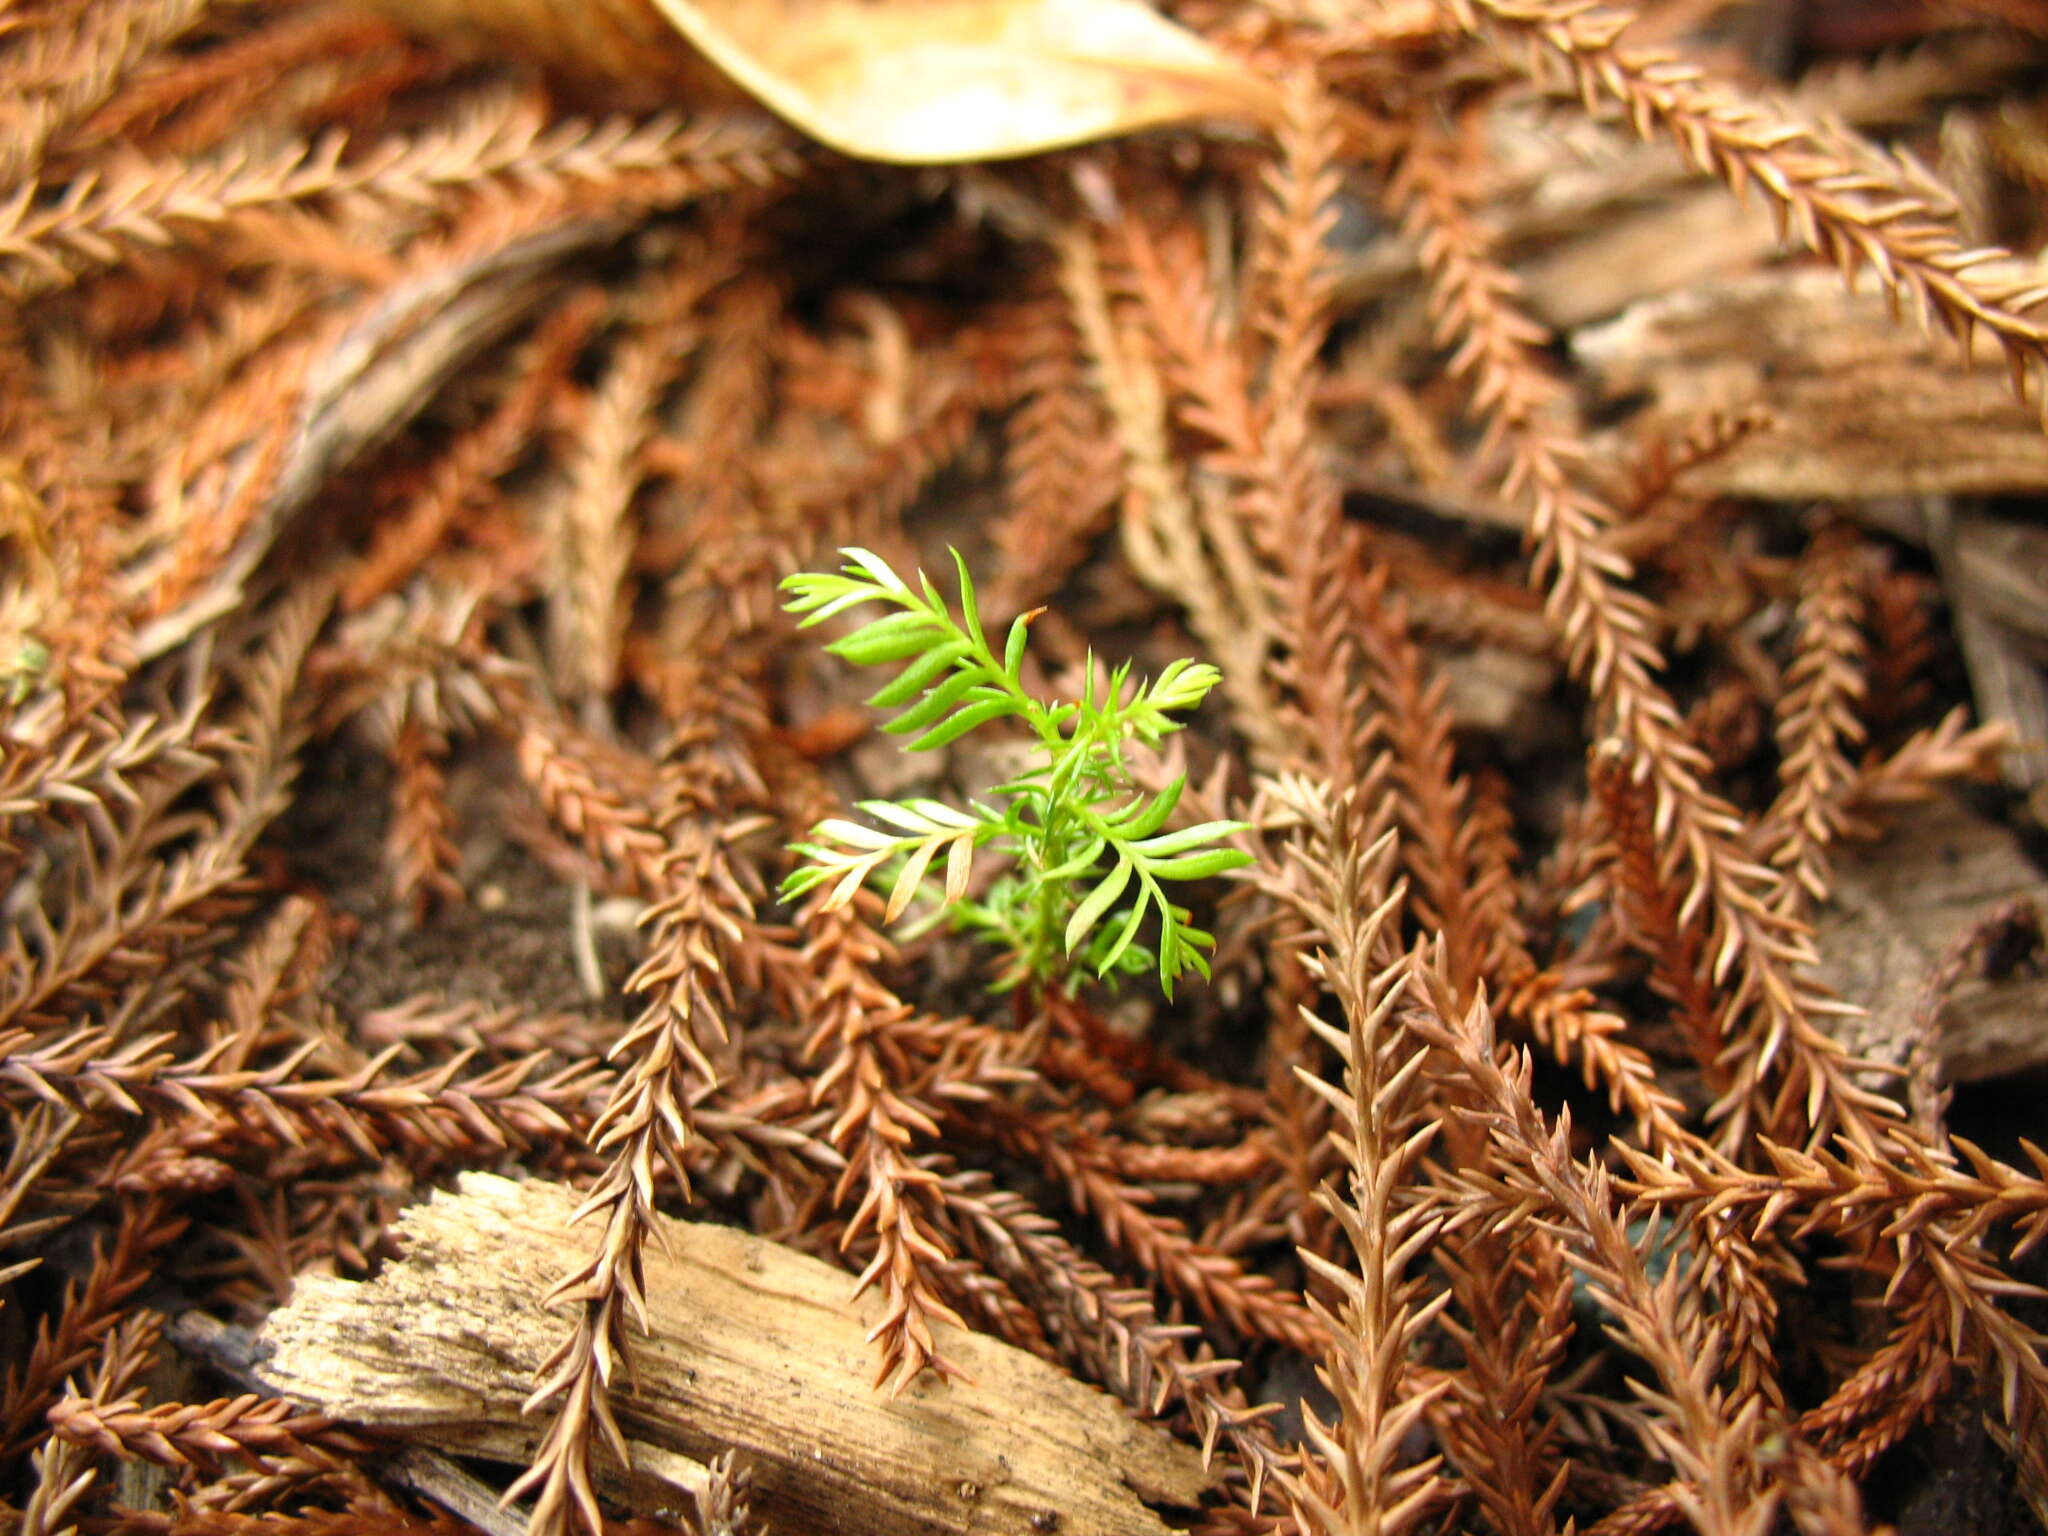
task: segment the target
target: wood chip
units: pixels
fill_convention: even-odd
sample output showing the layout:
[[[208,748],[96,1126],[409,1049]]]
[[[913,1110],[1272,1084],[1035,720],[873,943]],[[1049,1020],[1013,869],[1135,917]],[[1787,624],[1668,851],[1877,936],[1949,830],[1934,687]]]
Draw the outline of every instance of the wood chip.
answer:
[[[1575,335],[1572,349],[1609,398],[1647,395],[1656,414],[1684,424],[1716,410],[1762,403],[1776,422],[1685,477],[1689,492],[1794,501],[1922,494],[2016,492],[2048,488],[2048,442],[2030,411],[2014,400],[1991,354],[1974,368],[1957,350],[1893,321],[1879,296],[1846,294],[1831,270],[1777,270],[1638,304],[1612,322]]]
[[[1164,1536],[1169,1527],[1144,1502],[1192,1507],[1210,1481],[1197,1452],[1133,1417],[1121,1404],[1036,1357],[983,1337],[941,1327],[941,1350],[968,1378],[940,1384],[923,1377],[894,1401],[872,1392],[873,1352],[865,1337],[882,1308],[873,1295],[849,1303],[850,1277],[813,1258],[735,1229],[663,1219],[646,1259],[650,1327],[615,1384],[614,1402],[633,1451],[633,1473],[610,1468],[606,1494],[639,1515],[681,1510],[710,1458],[731,1447],[752,1474],[752,1504],[771,1530],[786,1533],[862,1531],[940,1536],[1044,1536],[1053,1531],[1109,1536]],[[579,1196],[561,1186],[468,1173],[458,1187],[406,1212],[396,1228],[406,1256],[366,1283],[309,1273],[262,1330],[258,1371],[273,1390],[369,1429],[407,1430],[450,1452],[515,1463],[528,1458],[546,1421],[521,1417],[520,1403],[569,1324],[540,1300],[598,1237],[594,1228],[568,1225]]]
[[[1827,981],[1869,1013],[1844,1030],[1844,1043],[1859,1055],[1900,1066],[1905,1061],[1918,1028],[1915,1016],[1926,980],[1954,943],[1999,905],[2024,896],[2048,906],[2048,885],[2011,833],[1950,798],[1911,812],[1879,847],[1847,846],[1836,856],[1834,898],[1815,923]],[[2048,977],[2023,973],[2001,980],[1970,980],[1950,994],[1936,1045],[1944,1073],[1950,1081],[1969,1082],[2048,1066]]]

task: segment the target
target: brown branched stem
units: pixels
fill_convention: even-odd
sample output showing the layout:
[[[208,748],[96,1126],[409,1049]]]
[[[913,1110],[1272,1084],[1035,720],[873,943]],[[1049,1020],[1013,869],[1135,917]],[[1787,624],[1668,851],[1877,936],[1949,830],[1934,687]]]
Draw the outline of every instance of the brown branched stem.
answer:
[[[1709,974],[1717,986],[1735,978],[1735,999],[1753,1018],[1733,1035],[1727,1057],[1733,1085],[1720,1104],[1723,1146],[1741,1147],[1753,1127],[1811,1143],[1837,1132],[1874,1149],[1899,1133],[1896,1105],[1856,1084],[1843,1050],[1816,1020],[1844,1010],[1809,977],[1815,956],[1809,935],[1779,911],[1779,877],[1754,861],[1743,816],[1705,786],[1705,758],[1687,737],[1677,708],[1657,679],[1664,663],[1650,634],[1647,603],[1625,586],[1630,566],[1606,545],[1611,512],[1580,483],[1584,446],[1567,426],[1562,390],[1535,356],[1543,331],[1518,308],[1514,278],[1491,257],[1489,239],[1470,214],[1453,152],[1433,135],[1419,135],[1395,171],[1388,195],[1421,246],[1434,279],[1433,308],[1443,340],[1457,342],[1452,364],[1488,417],[1489,442],[1507,454],[1506,488],[1529,506],[1536,568],[1569,665],[1595,696],[1604,729],[1627,747],[1633,772],[1653,792],[1654,820],[1673,864],[1688,874],[1682,917],[1704,916],[1710,928]]]
[[[1406,603],[1388,593],[1386,571],[1382,567],[1358,577],[1359,589],[1348,609],[1364,621],[1355,632],[1378,713],[1400,806],[1401,852],[1408,874],[1414,915],[1424,930],[1442,934],[1448,963],[1462,993],[1469,995],[1479,984],[1482,960],[1492,936],[1479,925],[1472,899],[1482,893],[1475,877],[1476,842],[1485,825],[1470,814],[1470,785],[1455,772],[1450,715],[1441,678],[1432,680],[1410,627]]]
[[[692,1086],[714,1084],[720,1075],[710,1056],[727,1043],[726,1015],[734,971],[746,969],[752,899],[728,852],[724,819],[735,790],[735,769],[718,751],[715,718],[678,729],[660,770],[661,801],[651,830],[662,846],[640,866],[651,876],[654,899],[646,916],[647,952],[628,986],[649,1001],[610,1055],[627,1064],[589,1135],[592,1148],[610,1161],[577,1213],[577,1221],[601,1220],[601,1233],[591,1260],[558,1283],[550,1298],[571,1300],[580,1311],[571,1335],[543,1368],[544,1378],[528,1401],[529,1412],[559,1397],[561,1404],[531,1468],[507,1491],[507,1500],[537,1492],[529,1523],[536,1536],[555,1536],[574,1525],[597,1534],[602,1519],[591,1480],[592,1439],[600,1435],[611,1452],[626,1461],[625,1442],[608,1405],[609,1383],[628,1344],[628,1318],[646,1325],[640,1255],[651,1233],[660,1169],[666,1169],[679,1192],[688,1197],[687,1152],[696,1135],[691,1122]]]
[[[481,421],[457,437],[431,467],[424,482],[400,510],[379,524],[368,551],[357,561],[341,591],[343,610],[357,611],[397,588],[426,560],[454,521],[464,502],[516,463],[551,396],[561,389],[570,366],[594,326],[601,300],[593,293],[557,306],[539,326],[517,362],[514,378],[505,395]]]
[[[1090,541],[1105,529],[1121,498],[1123,479],[1114,435],[1107,430],[1103,408],[1088,389],[1082,341],[1065,303],[1049,300],[1028,324],[1029,350],[1018,365],[1022,401],[1009,417],[1004,465],[1011,489],[1010,508],[993,533],[1004,560],[1005,583],[990,598],[989,609],[999,622],[1050,596],[1080,562]]]
[[[408,713],[393,734],[390,745],[393,768],[393,808],[389,846],[395,900],[410,911],[415,924],[423,921],[437,903],[460,903],[464,894],[453,872],[458,854],[449,832],[453,817],[447,802],[444,766],[450,750],[445,734]]]
[[[1760,822],[1760,840],[1772,865],[1787,876],[1777,895],[1780,908],[1796,917],[1807,904],[1825,900],[1829,892],[1827,849],[1840,837],[1846,796],[1855,774],[1848,754],[1860,744],[1864,733],[1856,709],[1865,695],[1861,542],[1851,527],[1837,519],[1818,529],[1802,566],[1798,609],[1799,647],[1786,676],[1787,690],[1777,703],[1781,792]]]
[[[2040,1289],[2012,1279],[1985,1245],[1991,1227],[2008,1220],[2019,1225],[2016,1258],[2048,1234],[2048,1156],[2028,1143],[2031,1175],[2000,1163],[1969,1143],[1955,1138],[1948,1144],[1971,1165],[1968,1174],[1934,1150],[1918,1149],[1884,1158],[1844,1139],[1837,1153],[1765,1145],[1775,1167],[1770,1175],[1749,1174],[1681,1152],[1666,1166],[1623,1148],[1639,1199],[1682,1210],[1699,1206],[1726,1217],[1751,1208],[1750,1238],[1761,1244],[1795,1208],[1805,1208],[1799,1231],[1823,1230],[1863,1245],[1864,1263],[1885,1274],[1894,1305],[1923,1287],[1942,1297],[1947,1356],[1996,1370],[2003,1410],[2017,1442],[2024,1444],[2048,1419],[2048,1338],[1998,1304],[1999,1296],[2040,1295]],[[1910,1221],[1891,1221],[1890,1211],[1912,1211]]]
[[[914,1011],[877,980],[874,968],[890,956],[889,946],[870,928],[868,916],[851,905],[824,912],[809,909],[803,918],[808,940],[800,954],[806,1010],[813,1027],[805,1055],[828,1059],[812,1086],[812,1098],[837,1112],[826,1136],[848,1158],[834,1195],[843,1206],[857,1189],[861,1195],[841,1243],[842,1249],[871,1234],[876,1252],[856,1284],[855,1295],[879,1286],[886,1308],[869,1335],[879,1345],[875,1384],[897,1394],[927,1368],[943,1378],[953,1373],[934,1340],[933,1322],[968,1325],[939,1295],[937,1272],[953,1260],[942,1236],[922,1212],[938,1176],[909,1157],[913,1139],[936,1137],[939,1128],[931,1110],[906,1091],[912,1073],[903,1049],[889,1036]]]
[[[168,857],[157,856],[166,835],[169,805],[195,781],[183,773],[138,798],[107,857],[107,886],[97,910],[75,914],[41,956],[28,961],[18,953],[0,985],[0,1027],[47,1028],[66,1017],[66,1008],[193,955],[196,934],[220,934],[215,921],[246,903],[250,855],[257,839],[286,805],[303,725],[294,694],[308,649],[326,613],[327,594],[314,587],[281,605],[266,643],[245,660],[242,681],[246,699],[223,723],[241,745],[225,759],[216,817],[190,849]]]
[[[1248,335],[1234,335],[1220,323],[1203,263],[1185,242],[1155,235],[1142,221],[1127,218],[1120,232],[1125,258],[1183,422],[1212,443],[1204,463],[1234,487],[1239,557],[1224,538],[1212,535],[1214,561],[1191,555],[1149,574],[1168,593],[1246,587],[1237,567],[1251,567],[1265,595],[1252,601],[1271,614],[1279,653],[1268,661],[1279,709],[1240,693],[1254,746],[1265,746],[1269,768],[1307,768],[1342,789],[1372,779],[1378,744],[1376,719],[1360,669],[1359,636],[1374,628],[1373,593],[1359,584],[1358,540],[1343,526],[1341,498],[1319,452],[1313,415],[1315,365],[1331,324],[1335,278],[1328,245],[1339,138],[1329,102],[1311,76],[1291,80],[1277,154],[1262,180]],[[1294,1070],[1319,1066],[1314,1037],[1294,1024],[1304,999],[1283,965],[1272,982],[1280,1025],[1271,1039],[1269,1070],[1276,1133],[1295,1198],[1289,1221],[1315,1246],[1323,1223],[1311,1198],[1319,1169],[1322,1110],[1294,1088]],[[1255,394],[1247,358],[1255,349],[1265,360],[1264,388]],[[1214,597],[1189,603],[1198,615],[1227,606]]]
[[[11,1462],[39,1440],[43,1417],[61,1391],[64,1379],[90,1362],[123,1321],[123,1308],[154,1276],[153,1260],[184,1233],[188,1223],[162,1195],[123,1202],[111,1243],[95,1244],[90,1268],[83,1279],[68,1284],[55,1319],[39,1328],[26,1358],[9,1370],[0,1407],[0,1461]]]
[[[553,1053],[545,1051],[464,1078],[471,1051],[411,1077],[391,1078],[387,1070],[405,1048],[394,1044],[345,1077],[313,1078],[300,1071],[324,1046],[311,1039],[269,1067],[222,1067],[238,1042],[231,1036],[182,1061],[167,1049],[172,1036],[151,1035],[118,1045],[106,1031],[86,1030],[45,1045],[22,1032],[0,1034],[0,1079],[53,1101],[72,1103],[97,1114],[141,1115],[145,1104],[194,1117],[217,1145],[320,1147],[352,1154],[374,1165],[393,1146],[434,1161],[450,1156],[483,1157],[566,1139],[588,1130],[608,1075],[583,1062],[542,1074]]]
[[[1243,1335],[1269,1338],[1310,1353],[1319,1348],[1325,1332],[1311,1312],[1268,1276],[1248,1270],[1237,1258],[1207,1249],[1191,1237],[1182,1221],[1150,1212],[1151,1194],[1123,1180],[1110,1158],[1062,1123],[1062,1117],[1028,1116],[998,1102],[979,1108],[980,1126],[948,1121],[954,1131],[994,1138],[1017,1154],[1035,1159],[1063,1186],[1075,1207],[1093,1216],[1109,1241],[1123,1249],[1164,1286],[1208,1316],[1224,1320]]]
[[[2048,326],[2033,313],[2048,295],[2035,280],[1999,272],[2010,252],[1964,244],[1951,219],[1929,205],[1908,176],[1867,143],[1846,154],[1842,141],[1709,81],[1698,67],[1668,52],[1628,47],[1621,40],[1635,13],[1597,0],[1446,0],[1449,10],[1469,30],[1525,44],[1534,58],[1562,62],[1588,105],[1603,98],[1620,106],[1638,135],[1667,134],[1699,170],[1719,177],[1739,192],[1755,187],[1789,234],[1851,275],[1864,268],[1874,273],[1896,305],[1911,304],[1926,325],[1952,333],[1966,349],[1977,330],[1988,334],[2006,357],[2016,391],[2026,397],[2030,377],[2048,364]]]
[[[61,1439],[111,1455],[175,1469],[191,1467],[212,1475],[234,1458],[267,1472],[305,1468],[335,1472],[370,1449],[366,1441],[338,1428],[332,1419],[282,1400],[249,1394],[198,1404],[171,1403],[145,1408],[131,1399],[107,1400],[97,1393],[93,1398],[65,1398],[53,1407],[48,1418],[53,1432]]]
[[[940,1187],[963,1236],[993,1270],[1010,1277],[1021,1292],[1041,1298],[1041,1317],[1060,1350],[1139,1411],[1159,1417],[1176,1408],[1188,1414],[1208,1456],[1222,1439],[1230,1441],[1248,1478],[1251,1506],[1257,1508],[1263,1488],[1296,1464],[1263,1424],[1276,1405],[1252,1408],[1226,1383],[1237,1362],[1202,1357],[1189,1349],[1187,1328],[1162,1324],[1146,1296],[1123,1286],[1076,1251],[1052,1222],[1013,1193],[986,1189],[985,1180],[955,1174]]]
[[[81,1466],[81,1447],[58,1438],[46,1442],[32,1454],[35,1485],[21,1516],[21,1536],[55,1536],[70,1530],[71,1513],[97,1480],[96,1470]],[[138,1311],[130,1314],[105,1337],[82,1398],[73,1389],[50,1408],[53,1421],[73,1404],[128,1392],[137,1378],[150,1367],[162,1320],[154,1312]]]
[[[1310,967],[1343,1007],[1345,1030],[1311,1019],[1311,1025],[1345,1065],[1342,1087],[1316,1080],[1309,1084],[1332,1106],[1347,1170],[1344,1181],[1326,1186],[1321,1197],[1354,1251],[1356,1270],[1307,1251],[1303,1262],[1341,1298],[1336,1308],[1312,1298],[1310,1306],[1327,1331],[1321,1374],[1342,1412],[1334,1425],[1307,1411],[1308,1467],[1286,1486],[1305,1526],[1370,1536],[1391,1536],[1416,1526],[1444,1494],[1435,1459],[1404,1466],[1403,1443],[1445,1386],[1411,1390],[1404,1369],[1415,1341],[1451,1300],[1447,1290],[1424,1302],[1422,1279],[1410,1272],[1437,1237],[1445,1217],[1420,1195],[1416,1165],[1436,1129],[1419,1115],[1414,1088],[1427,1051],[1405,1039],[1393,1023],[1406,978],[1398,955],[1389,967],[1384,932],[1405,894],[1389,877],[1395,838],[1388,832],[1368,845],[1357,834],[1365,816],[1350,797],[1327,798],[1300,784],[1292,790],[1307,835],[1292,851],[1299,878],[1281,888],[1315,933],[1319,947]]]
[[[795,172],[802,157],[780,132],[761,123],[709,122],[686,126],[674,119],[547,122],[530,97],[506,95],[480,121],[410,137],[392,136],[349,156],[343,135],[289,143],[263,156],[131,164],[115,177],[74,181],[61,198],[44,205],[37,184],[26,181],[0,211],[0,290],[19,300],[75,281],[134,247],[165,246],[175,237],[219,226],[240,214],[353,197],[404,208],[453,191],[484,191],[569,207],[579,198],[668,207],[717,191],[770,184]]]
[[[1424,1003],[1408,1024],[1424,1040],[1455,1054],[1479,1099],[1490,1140],[1507,1161],[1498,1174],[1461,1174],[1474,1187],[1494,1189],[1510,1211],[1533,1199],[1563,1221],[1571,1263],[1658,1378],[1658,1386],[1632,1382],[1643,1411],[1632,1417],[1647,1446],[1675,1466],[1690,1486],[1674,1494],[1687,1517],[1703,1532],[1765,1533],[1775,1516],[1776,1496],[1758,1475],[1759,1400],[1733,1405],[1715,1381],[1722,1362],[1721,1329],[1683,1299],[1690,1278],[1675,1265],[1654,1283],[1627,1231],[1603,1168],[1578,1164],[1569,1154],[1569,1123],[1546,1126],[1529,1093],[1527,1057],[1504,1068],[1495,1057],[1491,1015],[1482,1000],[1458,1016],[1448,982],[1432,959],[1421,957],[1414,970]]]
[[[1705,972],[1700,929],[1680,916],[1684,898],[1669,877],[1665,852],[1656,837],[1650,787],[1631,773],[1625,748],[1617,741],[1597,756],[1589,771],[1589,786],[1607,825],[1613,861],[1611,888],[1631,939],[1652,958],[1651,985],[1668,1000],[1707,1086],[1717,1094],[1727,1091],[1731,1081],[1721,1059],[1723,1025],[1720,1002]]]

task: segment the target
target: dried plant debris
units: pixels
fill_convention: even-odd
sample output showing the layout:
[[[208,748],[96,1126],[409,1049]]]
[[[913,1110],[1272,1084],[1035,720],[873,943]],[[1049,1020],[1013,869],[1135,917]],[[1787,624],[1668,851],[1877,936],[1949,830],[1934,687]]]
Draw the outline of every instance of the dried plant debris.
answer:
[[[797,1530],[839,1498],[863,1530],[1191,1528],[1208,1536],[1929,1529],[2024,1532],[2048,1500],[2048,1152],[2009,1114],[2040,1082],[2044,474],[2048,9],[2037,2],[1783,6],[1727,0],[989,0],[749,2],[17,0],[0,12],[0,1533],[225,1536]],[[404,1325],[310,1341],[383,1350],[391,1401],[464,1395],[441,1454],[308,1351],[272,1368],[233,1347],[318,1305],[417,1288],[462,1368],[442,1373]],[[960,1445],[1051,1423],[986,1419],[1006,1391],[1093,1425],[1017,1503],[982,1468],[862,1469],[896,1424]],[[866,570],[946,572],[944,645],[906,604],[795,624],[782,583],[852,551]],[[721,1418],[691,1407],[687,1351],[782,1304],[796,1271],[832,1343],[763,1327],[720,1361]],[[912,83],[1031,99],[1021,138],[973,142]],[[1209,697],[1177,733],[1115,725],[1192,678]],[[1081,817],[1140,816],[1150,863],[1116,862]],[[947,726],[910,761],[881,734],[892,710]],[[490,1207],[490,1243],[434,1247],[451,1212]],[[936,854],[1001,821],[1013,863]],[[925,876],[980,938],[919,921]],[[880,700],[816,640],[892,670]],[[829,1377],[830,1421],[774,1394]]]
[[[662,1479],[671,1457],[701,1466],[729,1448],[750,1471],[757,1512],[779,1530],[900,1529],[1028,1532],[1049,1513],[1085,1529],[1139,1536],[1168,1529],[1142,1502],[1192,1507],[1208,1481],[1198,1451],[1130,1418],[1113,1399],[1038,1356],[985,1336],[948,1329],[947,1350],[965,1374],[949,1385],[927,1378],[899,1397],[878,1400],[871,1391],[867,1335],[883,1311],[879,1299],[851,1302],[842,1273],[824,1262],[730,1228],[662,1219],[648,1267],[650,1306],[647,1334],[635,1344],[640,1367],[617,1403],[628,1429],[632,1472]],[[466,1173],[459,1197],[443,1194],[409,1211],[396,1228],[406,1256],[368,1283],[308,1278],[268,1321],[258,1347],[260,1376],[273,1388],[351,1422],[420,1434],[440,1446],[520,1462],[531,1450],[521,1382],[549,1351],[555,1326],[539,1300],[582,1241],[571,1221],[579,1197],[561,1186]],[[702,1476],[686,1464],[677,1487],[694,1494]]]

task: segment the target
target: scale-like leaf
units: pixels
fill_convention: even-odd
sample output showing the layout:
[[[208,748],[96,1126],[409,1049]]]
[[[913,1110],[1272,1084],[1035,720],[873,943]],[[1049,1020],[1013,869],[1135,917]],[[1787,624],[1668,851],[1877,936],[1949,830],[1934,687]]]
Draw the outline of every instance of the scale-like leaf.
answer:
[[[1130,846],[1133,852],[1150,861],[1185,853],[1245,830],[1246,823],[1234,821],[1213,821],[1132,842]]]
[[[1018,712],[1015,702],[1006,696],[996,696],[968,705],[908,744],[907,750],[918,751],[931,750],[949,743],[974,728],[991,720]]]
[[[945,626],[922,612],[906,612],[878,619],[826,647],[828,652],[857,665],[878,665],[908,659],[926,652],[934,640],[944,636]]]
[[[949,641],[928,650],[893,681],[866,700],[872,707],[893,708],[909,702],[925,689],[938,681],[970,649],[965,641]]]
[[[922,699],[884,726],[884,730],[891,734],[906,734],[924,730],[940,719],[978,688],[985,687],[983,675],[972,669],[960,671],[927,693]]]
[[[1102,917],[1122,895],[1132,876],[1132,867],[1130,862],[1119,860],[1109,873],[1083,900],[1071,916],[1064,933],[1064,947],[1071,954]]]

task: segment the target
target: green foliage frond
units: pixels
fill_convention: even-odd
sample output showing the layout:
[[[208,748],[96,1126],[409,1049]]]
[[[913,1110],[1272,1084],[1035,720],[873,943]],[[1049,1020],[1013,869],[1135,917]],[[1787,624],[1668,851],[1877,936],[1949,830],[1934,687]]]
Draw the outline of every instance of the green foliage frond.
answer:
[[[877,556],[861,548],[842,550],[849,563],[838,574],[800,573],[784,580],[783,589],[794,594],[786,606],[807,628],[864,603],[879,602],[892,609],[825,647],[829,653],[860,666],[907,664],[897,678],[869,698],[875,707],[901,711],[884,729],[895,735],[914,735],[906,750],[931,750],[993,720],[1023,716],[1042,737],[1057,729],[1056,714],[1031,696],[1020,679],[1029,623],[1022,616],[1013,623],[1000,658],[990,649],[982,626],[972,581],[963,559],[955,552],[961,614],[957,619],[932,582],[920,572],[916,589],[901,579]]]
[[[1128,663],[1098,682],[1092,664],[1079,701],[1057,703],[1038,698],[1024,681],[1030,614],[1011,623],[1000,656],[987,641],[970,572],[957,550],[958,613],[921,572],[913,586],[870,551],[849,547],[841,572],[795,574],[782,584],[805,628],[869,603],[885,608],[826,649],[852,664],[902,667],[868,702],[896,713],[883,729],[909,739],[905,750],[931,750],[997,720],[1018,719],[1035,735],[1039,762],[991,792],[1000,805],[963,812],[930,800],[864,802],[861,807],[881,827],[835,818],[822,822],[796,851],[805,861],[783,883],[789,898],[829,886],[826,906],[844,904],[865,884],[887,885],[886,917],[894,921],[923,893],[959,925],[991,935],[1011,954],[1005,981],[1059,973],[1079,959],[1104,977],[1129,970],[1133,957],[1154,957],[1164,992],[1188,969],[1206,976],[1212,940],[1166,892],[1165,883],[1206,879],[1249,863],[1249,855],[1227,843],[1243,824],[1221,821],[1165,831],[1185,788],[1184,778],[1149,796],[1136,788],[1124,758],[1128,742],[1156,746],[1221,680],[1213,665],[1178,659],[1148,683],[1133,684]],[[977,900],[968,897],[975,850],[991,843],[1015,868]],[[1156,950],[1147,950],[1142,938],[1156,928]]]

